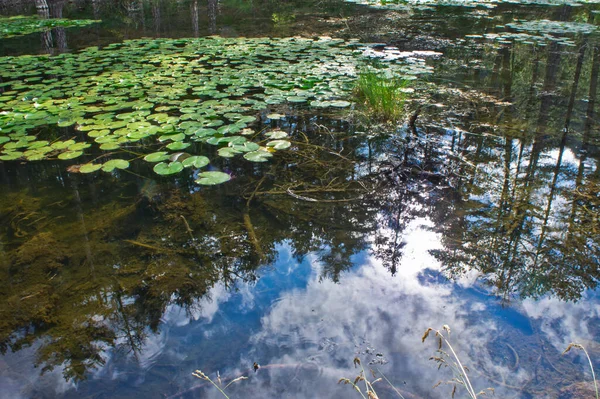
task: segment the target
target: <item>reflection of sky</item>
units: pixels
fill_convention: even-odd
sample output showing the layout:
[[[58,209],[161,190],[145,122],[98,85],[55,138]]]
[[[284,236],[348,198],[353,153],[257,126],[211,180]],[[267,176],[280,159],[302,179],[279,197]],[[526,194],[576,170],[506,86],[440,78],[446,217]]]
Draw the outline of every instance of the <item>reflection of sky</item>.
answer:
[[[403,255],[397,274],[392,277],[386,267],[367,250],[352,257],[358,266],[342,275],[339,283],[320,278],[322,266],[317,256],[308,256],[300,262],[294,259],[288,246],[281,244],[277,261],[261,271],[262,276],[255,285],[242,285],[232,291],[219,284],[189,312],[175,306],[167,308],[159,334],[150,334],[140,354],[108,352],[106,365],[89,380],[66,395],[78,398],[94,392],[118,392],[128,397],[161,397],[192,389],[185,397],[218,398],[217,392],[194,387],[203,383],[189,374],[198,368],[214,377],[219,370],[224,379],[246,372],[250,379],[230,387],[231,397],[300,398],[345,398],[354,395],[350,387],[336,384],[340,377],[354,378],[358,371],[352,367],[352,359],[358,355],[366,366],[379,368],[399,389],[429,398],[449,397],[450,388],[444,385],[432,390],[438,380],[448,380],[452,377],[448,368],[439,370],[429,358],[438,346],[433,340],[421,344],[421,337],[427,327],[441,328],[444,323],[452,328],[451,338],[461,359],[471,370],[471,378],[477,390],[492,387],[496,388],[496,398],[520,394],[501,385],[522,386],[535,377],[536,359],[526,353],[544,346],[547,352],[560,353],[571,340],[582,340],[600,355],[593,341],[597,336],[598,300],[590,294],[581,303],[564,303],[550,297],[536,302],[528,300],[504,309],[472,275],[466,275],[454,284],[442,278],[440,265],[427,251],[440,246],[439,235],[431,231],[428,219],[415,219],[405,230]],[[69,388],[67,384],[61,384],[56,372],[36,381],[37,369],[28,369],[30,385],[54,383],[57,390]],[[10,397],[18,398],[17,385],[9,374],[2,372],[2,385],[13,389]],[[255,361],[263,366],[257,373],[247,372]],[[385,385],[380,385],[381,397],[393,397]],[[13,370],[13,359],[7,356],[8,370]],[[514,352],[518,353],[521,360],[516,370]],[[481,377],[481,372],[492,376],[493,382]],[[571,365],[576,358],[564,360]]]

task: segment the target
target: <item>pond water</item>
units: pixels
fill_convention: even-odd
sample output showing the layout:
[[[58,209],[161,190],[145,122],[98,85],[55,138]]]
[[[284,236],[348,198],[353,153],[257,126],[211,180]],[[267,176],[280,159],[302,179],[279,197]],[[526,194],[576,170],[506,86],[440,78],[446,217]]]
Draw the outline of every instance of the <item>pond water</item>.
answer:
[[[455,375],[451,367],[438,367],[438,339],[433,331],[421,342],[428,327],[447,334],[476,392],[493,388],[498,398],[594,398],[591,370],[583,350],[564,351],[572,341],[584,345],[595,368],[600,366],[600,298],[596,289],[600,273],[600,140],[597,97],[600,45],[597,31],[600,7],[591,1],[378,1],[104,0],[48,1],[49,9],[36,9],[34,2],[0,2],[2,16],[39,15],[39,19],[2,19],[0,45],[0,398],[224,398],[209,382],[191,375],[197,369],[207,374],[231,398],[333,398],[362,397],[340,378],[356,379],[363,367],[368,376],[380,398],[451,398]],[[395,125],[371,119],[355,97],[355,81],[365,67],[406,78],[406,117]],[[464,386],[457,385],[456,397],[469,397]]]

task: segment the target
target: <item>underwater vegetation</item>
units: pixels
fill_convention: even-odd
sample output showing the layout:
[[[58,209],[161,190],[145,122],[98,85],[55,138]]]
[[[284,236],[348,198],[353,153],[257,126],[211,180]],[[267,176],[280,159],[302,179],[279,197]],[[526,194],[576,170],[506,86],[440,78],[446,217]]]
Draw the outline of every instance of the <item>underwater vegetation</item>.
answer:
[[[277,151],[291,147],[287,133],[279,131],[256,132],[251,127],[260,111],[274,105],[283,104],[335,109],[349,107],[358,65],[364,60],[357,43],[327,38],[311,39],[234,39],[208,37],[196,39],[131,40],[102,48],[92,47],[75,54],[64,54],[54,57],[32,55],[1,58],[0,63],[1,89],[0,140],[2,161],[55,159],[70,160],[87,155],[95,155],[90,161],[70,168],[71,172],[89,173],[128,168],[132,159],[139,158],[155,164],[154,171],[161,175],[176,174],[187,168],[202,168],[211,162],[205,155],[192,152],[192,143],[216,146],[220,157],[229,158],[239,155],[252,162],[265,162]],[[206,172],[196,182],[200,184],[216,184],[227,180],[225,174]],[[401,66],[401,61],[386,63],[384,70]],[[100,161],[118,154],[118,158]]]
[[[27,35],[32,33],[41,32],[50,29],[55,28],[84,27],[101,21],[93,20],[57,19],[58,18],[48,19],[41,19],[35,16],[14,16],[16,17],[4,18],[0,18],[0,39],[5,38]]]

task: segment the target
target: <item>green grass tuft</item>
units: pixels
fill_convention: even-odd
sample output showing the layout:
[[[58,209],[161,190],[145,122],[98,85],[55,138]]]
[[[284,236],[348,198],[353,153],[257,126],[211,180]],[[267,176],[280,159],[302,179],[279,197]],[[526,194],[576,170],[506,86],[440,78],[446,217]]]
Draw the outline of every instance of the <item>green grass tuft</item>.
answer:
[[[401,90],[406,87],[407,81],[397,77],[388,77],[372,71],[360,73],[356,89],[356,93],[358,97],[364,104],[367,108],[370,115],[375,118],[387,121],[395,122],[401,118],[404,114],[405,93]]]

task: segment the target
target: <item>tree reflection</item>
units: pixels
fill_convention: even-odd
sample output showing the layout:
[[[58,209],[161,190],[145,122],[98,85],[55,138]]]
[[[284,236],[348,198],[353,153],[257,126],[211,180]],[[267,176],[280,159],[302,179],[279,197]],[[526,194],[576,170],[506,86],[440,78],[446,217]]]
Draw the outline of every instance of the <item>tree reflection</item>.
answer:
[[[120,349],[137,357],[149,334],[158,332],[167,307],[175,304],[190,313],[197,313],[200,302],[218,282],[233,291],[240,281],[251,282],[256,279],[258,266],[273,262],[277,254],[276,244],[289,242],[298,258],[315,251],[324,265],[322,276],[338,280],[341,273],[352,266],[351,256],[365,248],[371,215],[356,198],[364,188],[354,182],[354,163],[333,146],[337,141],[327,136],[322,145],[298,141],[298,150],[287,152],[262,168],[243,161],[231,163],[228,168],[238,182],[227,187],[201,190],[185,178],[174,185],[151,181],[112,177],[96,180],[70,175],[63,177],[63,186],[72,187],[71,196],[64,199],[64,191],[58,186],[44,192],[43,200],[33,200],[26,191],[1,202],[0,213],[11,221],[1,233],[2,241],[7,243],[8,265],[4,265],[1,288],[3,320],[0,326],[2,351],[16,351],[41,339],[37,360],[44,371],[62,365],[66,379],[83,379],[88,371],[102,365],[108,348]],[[288,129],[308,121],[294,118],[279,128]],[[361,144],[360,140],[346,143],[345,155]],[[291,132],[298,139],[311,132]],[[335,206],[341,200],[347,207]],[[43,224],[44,220],[61,222]],[[38,171],[31,176],[44,176]],[[9,180],[17,178],[9,172]]]

